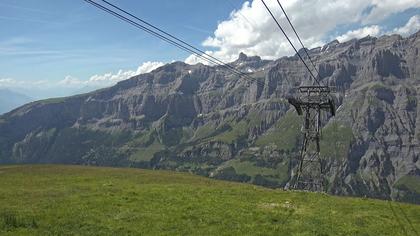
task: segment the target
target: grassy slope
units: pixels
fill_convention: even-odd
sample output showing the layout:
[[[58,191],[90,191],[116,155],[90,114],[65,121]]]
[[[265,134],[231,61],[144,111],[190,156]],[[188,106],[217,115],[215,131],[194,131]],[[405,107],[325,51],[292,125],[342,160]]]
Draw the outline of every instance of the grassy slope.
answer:
[[[301,119],[296,113],[292,112],[287,112],[283,118],[278,121],[275,125],[275,129],[269,130],[266,134],[259,137],[256,142],[256,146],[265,146],[271,143],[277,145],[278,149],[283,150],[291,150],[296,147],[296,143],[300,134],[299,130],[300,130],[302,124]]]
[[[376,200],[328,196],[323,194],[274,190],[244,184],[219,181],[183,173],[132,169],[98,168],[71,166],[38,165],[40,166],[0,166],[0,234],[55,235],[77,234],[90,235],[142,234],[223,235],[414,235],[420,232],[420,206]]]

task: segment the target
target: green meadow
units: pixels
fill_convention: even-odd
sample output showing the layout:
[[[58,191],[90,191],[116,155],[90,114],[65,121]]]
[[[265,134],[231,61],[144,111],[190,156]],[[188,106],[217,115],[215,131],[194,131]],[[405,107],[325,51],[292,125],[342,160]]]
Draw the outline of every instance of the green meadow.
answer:
[[[0,235],[309,235],[420,235],[420,206],[395,202],[362,198],[330,196],[325,194],[294,191],[275,190],[252,185],[215,180],[185,173],[124,168],[111,168],[55,165],[0,165]]]

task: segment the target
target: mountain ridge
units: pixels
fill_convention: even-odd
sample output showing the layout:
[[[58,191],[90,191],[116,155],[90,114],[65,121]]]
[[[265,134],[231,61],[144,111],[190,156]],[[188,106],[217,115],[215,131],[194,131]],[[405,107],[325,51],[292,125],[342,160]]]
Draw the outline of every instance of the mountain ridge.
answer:
[[[0,116],[0,163],[55,163],[128,166],[185,171],[216,178],[248,182],[274,187],[281,187],[287,184],[295,165],[301,140],[300,129],[301,121],[284,98],[293,93],[293,88],[309,83],[311,77],[296,56],[285,57],[272,61],[241,54],[238,60],[229,64],[249,74],[253,81],[230,74],[224,67],[212,67],[201,64],[193,65],[177,62],[163,66],[149,73],[136,76],[108,88],[81,95],[33,102]],[[336,87],[337,117],[323,117],[323,139],[320,152],[327,161],[328,192],[334,194],[364,196],[405,201],[418,203],[420,191],[420,151],[417,142],[420,138],[420,110],[417,104],[420,92],[419,67],[420,32],[405,38],[397,35],[364,38],[340,43],[335,42],[308,51],[318,66],[320,80],[324,83]]]

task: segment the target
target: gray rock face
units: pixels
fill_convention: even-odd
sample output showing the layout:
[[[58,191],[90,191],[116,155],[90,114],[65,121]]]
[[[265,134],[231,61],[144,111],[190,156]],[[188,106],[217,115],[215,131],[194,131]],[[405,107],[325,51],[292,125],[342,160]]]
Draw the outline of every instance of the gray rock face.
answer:
[[[281,187],[288,183],[291,172],[295,166],[301,141],[300,128],[301,120],[294,112],[285,99],[297,85],[311,84],[309,74],[296,56],[284,57],[274,61],[261,60],[258,56],[249,57],[242,53],[231,65],[248,74],[252,80],[233,75],[222,67],[211,67],[200,64],[190,65],[180,62],[169,64],[148,73],[121,82],[113,87],[78,96],[30,103],[0,117],[0,163],[62,163],[131,166],[181,170],[217,178],[250,182],[273,187]],[[341,43],[334,41],[324,46],[309,51],[317,66],[322,83],[336,87],[336,102],[338,109],[336,117],[323,117],[323,139],[321,145],[321,154],[327,161],[328,192],[336,194],[390,198],[419,203],[420,195],[420,109],[418,105],[420,94],[420,32],[406,38],[395,35],[376,38],[370,37]]]

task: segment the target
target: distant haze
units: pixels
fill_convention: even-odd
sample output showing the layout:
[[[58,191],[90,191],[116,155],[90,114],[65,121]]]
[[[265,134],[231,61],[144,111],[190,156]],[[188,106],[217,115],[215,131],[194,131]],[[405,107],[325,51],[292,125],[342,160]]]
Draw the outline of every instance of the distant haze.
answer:
[[[12,110],[13,109],[18,107],[33,100],[33,99],[28,96],[12,91],[8,89],[0,89],[0,114],[2,114]]]

